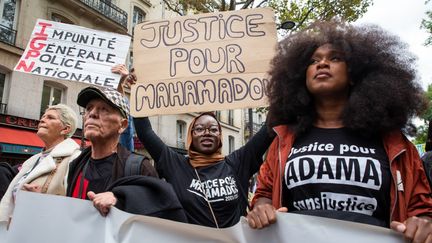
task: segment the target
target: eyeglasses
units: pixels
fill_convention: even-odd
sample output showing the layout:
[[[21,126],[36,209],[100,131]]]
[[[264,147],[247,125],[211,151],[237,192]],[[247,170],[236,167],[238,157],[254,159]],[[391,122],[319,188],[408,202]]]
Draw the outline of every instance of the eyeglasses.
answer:
[[[208,133],[215,136],[219,135],[220,132],[218,127],[217,126],[207,127],[203,127],[199,126],[192,129],[193,133],[198,136],[205,134],[206,131],[210,132]]]

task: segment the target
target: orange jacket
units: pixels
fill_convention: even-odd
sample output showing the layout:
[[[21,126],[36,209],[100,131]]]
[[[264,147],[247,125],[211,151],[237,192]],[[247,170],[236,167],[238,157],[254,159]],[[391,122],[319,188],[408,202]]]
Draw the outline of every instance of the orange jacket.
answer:
[[[399,131],[394,131],[383,136],[384,147],[387,153],[390,163],[393,184],[392,182],[390,189],[390,219],[402,222],[412,216],[416,216],[425,215],[432,216],[432,204],[431,191],[423,166],[416,149],[412,143]],[[282,181],[281,172],[285,166],[287,159],[295,138],[293,132],[285,125],[281,125],[273,128],[277,135],[270,147],[265,161],[262,165],[258,177],[258,184],[252,204],[254,204],[258,198],[263,197],[271,199],[274,207],[279,209],[282,205],[281,201],[282,191]]]

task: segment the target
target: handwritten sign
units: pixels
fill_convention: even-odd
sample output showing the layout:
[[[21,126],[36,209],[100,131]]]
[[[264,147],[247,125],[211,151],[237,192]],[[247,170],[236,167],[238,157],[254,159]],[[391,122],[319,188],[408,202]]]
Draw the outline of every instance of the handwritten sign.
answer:
[[[270,8],[253,9],[178,17],[167,20],[145,22],[135,27],[134,52],[134,61],[138,82],[132,89],[131,112],[134,116],[144,116],[183,113],[196,111],[219,110],[262,106],[266,104],[265,88],[268,82],[266,76],[271,58],[274,56],[276,40],[276,27],[274,21],[274,14]]]
[[[27,73],[68,80],[108,87],[117,88],[119,81],[120,75],[111,73],[110,68],[116,64],[124,63],[127,55],[130,43],[130,37],[113,33],[94,30],[79,26],[38,19],[26,49],[14,70]]]

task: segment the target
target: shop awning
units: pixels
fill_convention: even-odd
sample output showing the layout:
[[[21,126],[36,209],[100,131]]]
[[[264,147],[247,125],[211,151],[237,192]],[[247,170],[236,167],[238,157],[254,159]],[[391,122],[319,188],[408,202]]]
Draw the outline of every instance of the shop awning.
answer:
[[[40,147],[44,147],[44,144],[40,138],[36,135],[36,131],[25,130],[21,129],[16,129],[4,127],[0,127],[0,143],[16,144],[21,145],[26,145]]]
[[[42,140],[37,136],[36,131],[27,130],[21,129],[15,129],[7,127],[0,127],[0,143],[19,145],[31,146],[38,147],[44,147],[44,144]],[[82,141],[78,138],[72,138],[80,145]],[[86,143],[87,147],[90,144],[87,140]]]

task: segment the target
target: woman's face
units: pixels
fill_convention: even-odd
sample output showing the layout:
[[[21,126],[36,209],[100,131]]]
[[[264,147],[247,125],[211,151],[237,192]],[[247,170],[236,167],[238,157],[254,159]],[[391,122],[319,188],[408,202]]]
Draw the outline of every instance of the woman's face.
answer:
[[[43,116],[42,116],[38,125],[38,129],[37,134],[45,143],[55,141],[60,139],[64,139],[67,132],[66,127],[60,119],[60,116],[57,110],[51,109],[45,112]]]
[[[192,144],[196,151],[205,154],[211,154],[217,151],[219,147],[220,143],[220,132],[218,123],[214,117],[207,115],[203,115],[197,119],[192,129]]]
[[[316,49],[311,58],[311,62],[306,71],[306,85],[309,92],[316,98],[330,97],[335,98],[346,98],[348,94],[350,82],[349,77],[347,64],[346,64],[343,53],[341,51],[337,50],[330,44],[325,44]]]

